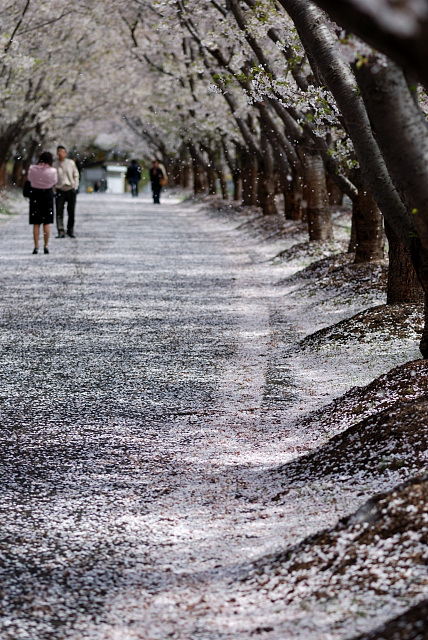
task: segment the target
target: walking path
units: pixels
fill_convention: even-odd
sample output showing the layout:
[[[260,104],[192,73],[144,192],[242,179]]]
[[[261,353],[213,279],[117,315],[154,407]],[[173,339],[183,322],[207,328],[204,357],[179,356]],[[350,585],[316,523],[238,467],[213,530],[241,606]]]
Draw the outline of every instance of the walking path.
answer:
[[[263,588],[236,608],[236,580],[251,559],[284,547],[329,524],[356,506],[355,497],[320,505],[293,495],[284,507],[268,500],[269,469],[306,449],[290,426],[290,418],[306,406],[281,360],[294,330],[274,313],[278,292],[271,286],[273,266],[257,258],[255,241],[245,243],[230,224],[172,200],[155,208],[145,196],[132,201],[129,196],[83,195],[79,197],[75,239],[51,239],[51,255],[34,255],[26,213],[0,228],[1,310],[1,378],[2,432],[0,569],[4,603],[0,631],[1,640],[114,639],[243,639],[260,632],[271,638],[284,638],[284,630],[271,628],[266,618],[271,602],[263,599]],[[310,630],[311,614],[306,612],[306,627]]]

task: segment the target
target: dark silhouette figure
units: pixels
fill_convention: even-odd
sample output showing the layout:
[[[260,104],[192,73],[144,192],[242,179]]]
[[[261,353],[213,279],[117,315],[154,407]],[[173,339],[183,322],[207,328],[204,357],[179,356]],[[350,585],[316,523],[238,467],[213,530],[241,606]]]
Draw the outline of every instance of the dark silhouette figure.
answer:
[[[126,178],[131,187],[131,191],[132,197],[138,197],[138,184],[140,180],[141,176],[141,169],[139,165],[136,160],[131,160],[130,166],[128,168],[126,174]]]
[[[153,202],[156,204],[160,204],[160,195],[162,187],[162,183],[165,179],[162,169],[160,167],[158,160],[154,160],[153,165],[149,172],[152,189],[153,197]]]

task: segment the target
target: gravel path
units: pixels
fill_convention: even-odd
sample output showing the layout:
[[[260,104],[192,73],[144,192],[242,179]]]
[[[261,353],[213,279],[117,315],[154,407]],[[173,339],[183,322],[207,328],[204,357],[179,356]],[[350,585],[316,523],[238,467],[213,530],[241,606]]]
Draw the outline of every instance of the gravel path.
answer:
[[[32,255],[31,231],[25,214],[0,227],[1,267],[1,381],[2,429],[0,573],[2,602],[0,632],[1,640],[118,639],[244,639],[255,633],[271,638],[284,638],[266,621],[262,588],[257,590],[257,598],[236,609],[235,588],[249,560],[296,542],[354,508],[346,496],[322,507],[292,495],[286,505],[276,505],[267,497],[266,472],[302,450],[290,428],[289,411],[298,412],[304,407],[281,358],[293,336],[290,326],[275,313],[277,291],[271,286],[273,266],[257,255],[255,241],[244,242],[232,225],[172,200],[156,208],[144,196],[135,201],[126,196],[80,195],[75,239],[51,239],[51,255]]]

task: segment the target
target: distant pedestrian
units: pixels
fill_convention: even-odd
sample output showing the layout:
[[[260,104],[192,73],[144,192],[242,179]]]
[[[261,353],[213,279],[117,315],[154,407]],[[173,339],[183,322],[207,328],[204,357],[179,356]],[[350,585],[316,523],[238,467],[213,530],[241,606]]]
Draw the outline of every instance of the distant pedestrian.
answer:
[[[65,204],[67,204],[68,221],[67,222],[67,236],[74,238],[75,209],[76,205],[76,196],[79,185],[79,173],[76,164],[73,160],[67,158],[67,149],[60,144],[57,148],[58,161],[57,159],[54,164],[58,172],[58,181],[55,188],[56,194],[55,198],[56,218],[58,238],[65,238],[64,215]]]
[[[141,169],[137,161],[134,159],[132,159],[130,165],[127,170],[126,174],[126,178],[131,187],[131,191],[132,197],[138,197],[138,184],[141,178]]]
[[[26,184],[24,188],[24,195],[30,198],[29,211],[29,221],[33,228],[34,247],[33,254],[38,254],[39,246],[40,225],[43,225],[44,249],[44,254],[49,254],[49,250],[48,246],[50,234],[50,224],[54,222],[54,198],[53,187],[57,183],[58,177],[57,170],[53,166],[53,155],[49,152],[45,151],[40,154],[38,164],[30,166]]]
[[[152,167],[149,172],[152,189],[153,197],[153,202],[156,204],[160,204],[160,195],[163,184],[166,179],[163,172],[161,168],[158,160],[154,160]]]

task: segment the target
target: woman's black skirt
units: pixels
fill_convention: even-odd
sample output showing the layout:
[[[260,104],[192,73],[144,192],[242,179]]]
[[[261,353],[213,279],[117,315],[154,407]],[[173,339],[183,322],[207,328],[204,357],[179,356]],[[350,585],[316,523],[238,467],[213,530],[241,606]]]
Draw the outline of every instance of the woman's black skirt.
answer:
[[[30,203],[29,222],[31,225],[38,224],[50,224],[54,222],[54,202],[53,189],[38,189],[31,186]]]

